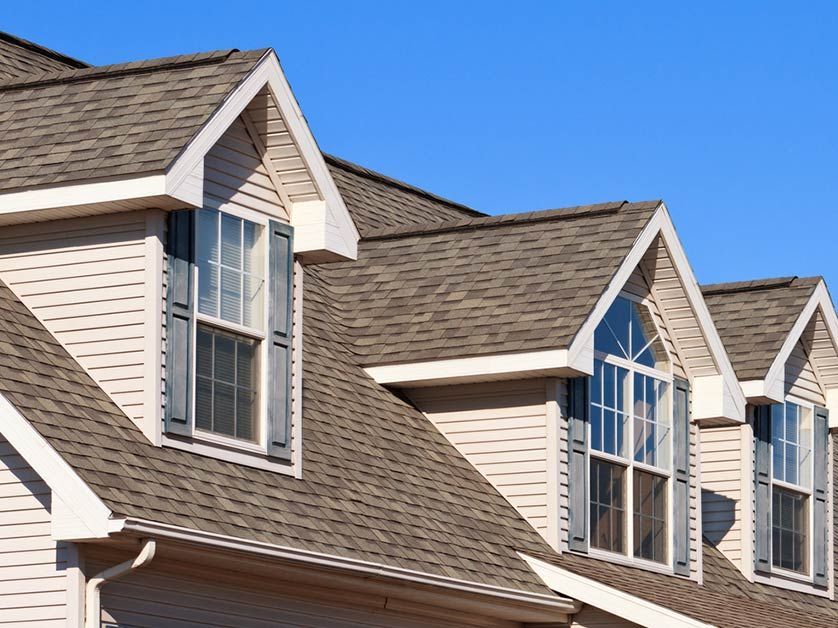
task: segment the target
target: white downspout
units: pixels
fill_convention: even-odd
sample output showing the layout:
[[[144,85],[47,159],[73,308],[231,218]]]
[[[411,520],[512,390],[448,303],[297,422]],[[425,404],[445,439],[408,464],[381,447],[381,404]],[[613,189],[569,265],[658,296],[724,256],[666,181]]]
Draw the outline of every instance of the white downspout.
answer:
[[[154,557],[156,549],[156,541],[147,538],[144,543],[137,557],[106,569],[88,580],[85,590],[85,628],[99,628],[101,624],[101,606],[100,595],[101,587],[107,582],[121,577],[134,570],[148,565]]]

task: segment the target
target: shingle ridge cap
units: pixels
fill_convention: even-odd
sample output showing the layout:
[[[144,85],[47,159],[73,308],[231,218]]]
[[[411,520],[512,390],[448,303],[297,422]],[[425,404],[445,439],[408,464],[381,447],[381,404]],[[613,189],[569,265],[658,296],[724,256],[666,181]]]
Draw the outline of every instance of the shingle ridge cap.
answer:
[[[116,64],[59,71],[14,78],[0,82],[0,91],[37,88],[54,85],[113,78],[173,70],[186,69],[204,65],[219,64],[228,60],[233,54],[242,52],[237,49],[227,49],[200,53],[196,53]],[[258,53],[263,54],[268,48],[241,53],[245,55]]]
[[[405,237],[429,235],[460,231],[470,231],[503,227],[516,224],[537,223],[570,220],[617,213],[624,211],[647,210],[657,208],[661,202],[656,200],[639,202],[617,201],[536,211],[476,217],[464,219],[376,229],[370,231],[362,237],[362,241],[368,241],[395,239]]]
[[[18,47],[65,64],[73,68],[80,69],[92,67],[91,65],[83,61],[64,54],[8,32],[0,31],[0,39]]]
[[[812,288],[824,279],[820,276],[801,277],[796,276],[789,276],[738,281],[734,282],[725,282],[700,285],[703,296],[710,296],[751,292],[775,290],[787,288]]]
[[[453,208],[476,217],[482,217],[488,215],[468,206],[428,191],[424,189],[337,156],[323,152],[324,159],[335,166],[352,172],[358,175],[413,194],[438,202],[445,204]]]

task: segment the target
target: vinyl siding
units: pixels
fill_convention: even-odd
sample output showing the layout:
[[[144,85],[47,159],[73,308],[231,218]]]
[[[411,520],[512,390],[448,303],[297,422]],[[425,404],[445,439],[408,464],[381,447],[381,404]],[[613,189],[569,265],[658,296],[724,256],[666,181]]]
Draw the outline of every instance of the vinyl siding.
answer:
[[[144,340],[146,281],[146,211],[5,227],[0,235],[0,276],[101,386],[136,422],[144,416]]]
[[[453,628],[457,626],[485,626],[510,627],[518,624],[474,617],[464,621],[456,619],[461,614],[453,611],[450,619],[442,619],[443,613],[430,618],[415,609],[398,610],[405,605],[390,597],[330,589],[322,589],[310,584],[272,581],[264,576],[255,581],[235,575],[216,573],[211,581],[196,575],[187,575],[153,564],[106,585],[102,589],[102,623],[137,628],[185,628],[198,625],[208,628],[345,628],[363,626],[370,628]],[[97,570],[106,565],[92,564],[92,569]]]
[[[0,435],[0,626],[37,626],[46,628],[65,625],[67,596],[65,571],[66,565],[66,548],[50,539],[51,517],[51,490],[4,438]]]
[[[823,406],[825,403],[824,394],[806,350],[802,342],[799,340],[786,362],[785,369],[785,391],[787,395],[793,395],[807,401]]]
[[[581,611],[573,616],[570,626],[574,628],[632,628],[638,625],[606,612],[590,605],[585,605]]]
[[[547,448],[546,393],[544,379],[486,384],[473,384],[417,389],[408,392],[408,396],[452,443],[546,539],[547,531]]]
[[[728,559],[741,568],[742,552],[742,437],[743,426],[707,428],[700,430],[701,458],[702,507],[703,532],[709,541],[719,547]]]

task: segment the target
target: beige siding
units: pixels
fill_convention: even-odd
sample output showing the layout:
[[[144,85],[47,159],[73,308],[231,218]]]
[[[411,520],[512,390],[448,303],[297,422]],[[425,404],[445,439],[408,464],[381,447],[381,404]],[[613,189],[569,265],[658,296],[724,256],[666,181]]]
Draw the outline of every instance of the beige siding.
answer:
[[[580,612],[573,616],[570,626],[574,628],[632,628],[638,625],[611,614],[592,606],[586,605]]]
[[[213,573],[212,580],[152,564],[102,588],[102,622],[135,628],[185,628],[198,625],[210,628],[346,628],[360,626],[372,628],[453,628],[457,626],[493,626],[509,628],[514,624],[467,616],[455,611],[446,614],[438,609],[429,617],[416,608],[405,608],[406,604],[390,597],[330,589],[322,589],[312,585],[273,581],[263,576],[257,579],[249,579],[227,573]],[[92,564],[94,570],[105,565]]]
[[[802,342],[800,340],[785,363],[785,391],[787,395],[792,395],[819,405],[824,405],[825,401],[823,391]]]
[[[524,382],[511,382],[414,389],[408,393],[414,402],[465,457],[546,537],[547,531],[547,463],[546,394],[544,380],[529,380]]]
[[[809,355],[817,366],[817,371],[822,383],[825,387],[832,388],[838,387],[838,356],[822,313],[819,309],[813,317],[804,334],[808,340],[808,345],[811,349]]]
[[[222,210],[239,209],[249,209],[287,221],[288,215],[270,175],[262,160],[262,156],[255,145],[242,119],[238,118],[223,135],[205,157],[204,166],[204,206]]]
[[[1,435],[0,438],[0,626],[65,626],[67,597],[65,572],[66,562],[66,549],[50,539],[51,505],[51,490]]]
[[[146,279],[146,211],[57,221],[4,228],[0,237],[0,276],[115,401],[136,421],[143,417],[144,392],[144,339]]]
[[[701,471],[703,532],[707,539],[718,547],[737,566],[741,566],[742,554],[742,432],[743,428],[739,426],[732,427],[708,428],[700,430],[701,448]]]

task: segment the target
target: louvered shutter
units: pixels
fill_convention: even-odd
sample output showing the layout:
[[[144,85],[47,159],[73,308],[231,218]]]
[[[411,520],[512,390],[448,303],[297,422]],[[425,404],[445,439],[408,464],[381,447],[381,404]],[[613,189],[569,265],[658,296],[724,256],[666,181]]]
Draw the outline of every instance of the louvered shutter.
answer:
[[[771,506],[772,502],[771,481],[771,420],[773,412],[782,411],[782,406],[765,405],[754,407],[754,497],[755,509],[754,532],[755,536],[754,557],[754,568],[758,571],[765,573],[770,572],[772,560],[771,554],[772,536]]]
[[[568,451],[569,532],[568,536],[569,548],[575,551],[588,552],[588,519],[589,515],[587,459],[588,439],[589,404],[588,391],[590,378],[580,377],[569,380]]]
[[[188,435],[192,432],[192,361],[193,281],[194,255],[193,232],[194,210],[171,211],[168,222],[167,254],[166,373],[165,429],[170,433]]]
[[[674,386],[673,443],[674,472],[673,477],[673,568],[675,573],[688,576],[690,572],[690,424],[690,411],[689,384],[685,380],[675,379]]]
[[[829,468],[828,459],[828,411],[821,407],[815,407],[813,428],[814,434],[813,513],[813,581],[816,586],[828,586],[828,567],[829,563],[828,548],[828,535],[832,529],[827,520],[828,494],[828,480],[827,473]]]
[[[291,451],[291,403],[293,270],[293,229],[288,225],[272,221],[269,226],[269,266],[268,289],[269,298],[268,373],[268,455],[289,459]]]

